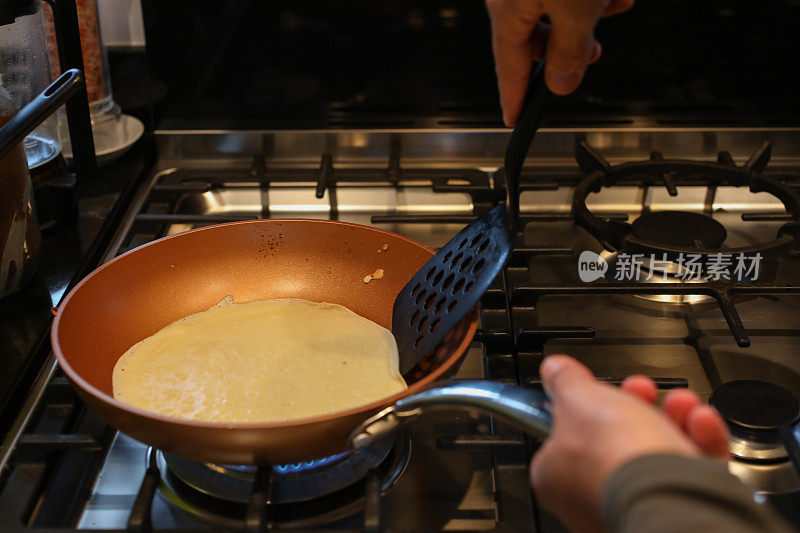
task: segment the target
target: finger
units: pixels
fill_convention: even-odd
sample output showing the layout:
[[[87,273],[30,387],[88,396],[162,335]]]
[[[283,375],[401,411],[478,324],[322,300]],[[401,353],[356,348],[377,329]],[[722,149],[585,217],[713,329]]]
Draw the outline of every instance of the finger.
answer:
[[[576,505],[576,484],[582,484],[580,480],[564,481],[565,477],[569,478],[569,473],[575,470],[573,464],[575,459],[551,438],[543,444],[533,457],[530,464],[529,475],[530,482],[537,497],[537,504],[543,508],[558,516],[567,517],[565,524],[570,531],[604,531],[603,522],[597,505]]]
[[[634,375],[626,378],[623,381],[620,388],[625,391],[636,396],[646,402],[652,404],[656,403],[658,391],[656,386],[652,379],[646,376],[640,375]]]
[[[602,47],[599,42],[595,40],[593,44],[593,48],[589,60],[589,64],[595,63],[600,57],[602,53]]]
[[[550,14],[552,26],[549,39],[547,43],[547,61],[545,77],[548,86],[552,92],[562,95],[568,94],[577,88],[590,61],[593,52],[595,40],[593,34],[593,28],[598,16],[585,17],[578,17],[562,10],[555,10]]]
[[[604,17],[612,16],[626,11],[630,9],[634,4],[634,0],[612,0],[603,12],[602,15]]]
[[[559,445],[551,439],[547,439],[532,457],[529,468],[529,481],[537,496],[538,503],[551,511],[555,511],[559,506],[559,502],[570,500],[568,486],[558,479],[563,477],[563,473],[570,471],[567,464],[569,460],[564,453],[559,453]]]
[[[589,386],[596,384],[595,379],[591,371],[585,366],[570,356],[564,355],[554,355],[545,358],[540,367],[540,374],[545,388],[554,399],[567,390],[573,388],[577,388]]]
[[[498,84],[504,123],[510,127],[514,126],[521,109],[527,87],[531,67],[534,60],[540,60],[543,54],[546,41],[549,34],[549,28],[546,24],[532,22],[530,27],[521,26],[519,20],[508,22],[503,14],[492,18],[492,32],[493,46]]]
[[[529,479],[531,486],[537,489],[542,485],[546,485],[545,480],[546,478],[544,468],[549,464],[548,457],[553,454],[549,452],[553,445],[547,443],[551,440],[545,440],[534,453],[530,460],[529,471]]]
[[[513,126],[519,113],[527,85],[527,81],[534,55],[531,39],[532,33],[542,14],[539,3],[527,2],[519,4],[506,0],[487,0],[486,4],[491,21],[493,51],[504,123],[509,126]]]
[[[687,431],[690,437],[705,453],[721,459],[728,459],[729,455],[729,431],[727,426],[719,414],[711,407],[707,405],[700,405],[691,411],[688,417],[687,424]]]
[[[687,428],[687,422],[690,414],[693,410],[701,405],[701,402],[695,393],[687,389],[676,389],[667,393],[664,399],[662,406],[665,413],[677,426],[684,430]]]

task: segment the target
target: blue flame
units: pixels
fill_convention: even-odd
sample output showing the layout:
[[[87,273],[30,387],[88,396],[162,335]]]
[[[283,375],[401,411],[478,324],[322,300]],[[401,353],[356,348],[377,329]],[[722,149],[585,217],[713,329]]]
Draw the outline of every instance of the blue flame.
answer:
[[[342,452],[344,453],[337,454],[323,458],[314,460],[275,466],[274,470],[279,473],[284,474],[301,472],[317,468],[335,461],[345,456],[349,452]]]

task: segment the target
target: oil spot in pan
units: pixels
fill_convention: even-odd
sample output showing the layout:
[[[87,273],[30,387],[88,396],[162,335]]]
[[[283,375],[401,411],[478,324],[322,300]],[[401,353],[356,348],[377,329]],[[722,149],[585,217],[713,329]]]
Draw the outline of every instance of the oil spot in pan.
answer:
[[[372,274],[368,275],[363,278],[363,282],[366,284],[368,283],[374,279],[381,279],[384,275],[384,270],[382,269],[376,269]]]

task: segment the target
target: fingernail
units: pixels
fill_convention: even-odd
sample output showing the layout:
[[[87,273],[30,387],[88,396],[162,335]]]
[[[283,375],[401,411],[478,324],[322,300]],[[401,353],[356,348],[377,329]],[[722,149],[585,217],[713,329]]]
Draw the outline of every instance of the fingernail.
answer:
[[[549,385],[554,375],[559,371],[561,364],[560,358],[558,357],[548,356],[550,357],[545,358],[539,369],[539,373],[542,380],[542,389],[548,399],[552,400],[553,398],[552,392]]]
[[[590,62],[594,62],[598,60],[602,52],[602,48],[599,42],[595,41],[593,44],[592,51],[590,57]]]
[[[564,72],[551,69],[546,72],[546,78],[547,84],[552,91],[557,94],[564,95],[573,91],[577,86],[580,80],[580,75],[577,71]]]
[[[560,358],[551,356],[544,359],[539,369],[542,380],[545,381],[549,380],[550,377],[556,373],[561,365]]]

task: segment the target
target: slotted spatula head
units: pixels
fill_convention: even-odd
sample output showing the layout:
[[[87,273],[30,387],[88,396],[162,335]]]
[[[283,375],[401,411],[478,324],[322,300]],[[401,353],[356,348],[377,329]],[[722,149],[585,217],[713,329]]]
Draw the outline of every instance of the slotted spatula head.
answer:
[[[474,306],[504,266],[512,248],[513,239],[506,227],[506,211],[504,205],[499,205],[469,224],[434,255],[400,292],[394,302],[392,330],[397,341],[400,355],[400,373],[405,374],[442,342],[446,334],[454,328]]]
[[[528,90],[520,117],[509,141],[505,161],[507,201],[484,214],[468,225],[435,254],[401,291],[395,299],[393,310],[392,331],[398,343],[401,374],[406,375],[416,364],[440,345],[445,338],[477,303],[507,262],[513,246],[518,218],[518,204],[519,177],[527,151],[538,127],[546,105],[551,96],[544,83],[544,70],[542,61],[532,69]]]

